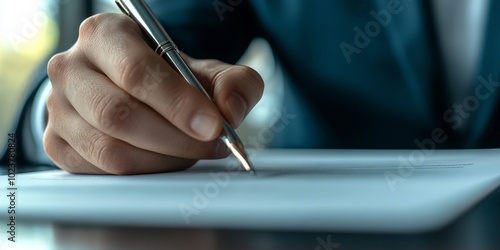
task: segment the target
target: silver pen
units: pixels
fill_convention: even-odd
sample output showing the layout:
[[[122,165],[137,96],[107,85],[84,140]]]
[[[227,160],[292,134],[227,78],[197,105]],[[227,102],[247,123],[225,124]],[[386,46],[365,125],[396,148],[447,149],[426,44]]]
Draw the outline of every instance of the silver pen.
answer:
[[[144,0],[114,0],[123,13],[132,18],[140,27],[145,34],[156,47],[155,52],[163,58],[171,63],[187,82],[194,87],[208,98],[213,101],[213,100],[196,78],[180,55],[177,47],[157,19]],[[238,160],[244,168],[245,170],[253,173],[254,170],[250,163],[242,142],[227,121],[223,117],[223,127],[224,131],[220,137],[221,140],[225,143],[232,153]]]

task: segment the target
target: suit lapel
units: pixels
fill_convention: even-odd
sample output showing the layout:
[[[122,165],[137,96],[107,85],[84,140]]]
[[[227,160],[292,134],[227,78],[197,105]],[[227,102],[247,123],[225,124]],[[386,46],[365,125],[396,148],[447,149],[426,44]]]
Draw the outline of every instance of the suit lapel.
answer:
[[[442,62],[441,54],[435,33],[433,16],[428,1],[421,1],[399,0],[404,9],[397,16],[393,16],[392,22],[381,31],[388,43],[389,52],[396,62],[403,77],[400,84],[405,84],[407,89],[416,105],[420,114],[419,116],[428,121],[426,124],[429,128],[443,125],[441,120],[443,109],[447,100],[443,95],[443,89],[442,72],[441,68]],[[371,2],[374,10],[381,10],[386,8],[388,1],[372,0]]]

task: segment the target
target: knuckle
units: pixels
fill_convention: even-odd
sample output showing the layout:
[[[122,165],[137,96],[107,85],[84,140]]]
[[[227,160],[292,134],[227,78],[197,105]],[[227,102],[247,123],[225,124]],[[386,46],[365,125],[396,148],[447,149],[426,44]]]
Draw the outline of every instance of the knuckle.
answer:
[[[97,166],[102,169],[111,174],[118,175],[128,175],[133,173],[133,167],[130,162],[131,162],[128,158],[124,145],[119,141],[110,137],[99,136],[99,138],[95,143],[91,154],[95,159],[98,165]]]
[[[98,14],[87,18],[80,24],[79,31],[79,39],[86,39],[92,37],[96,32],[100,26],[99,24],[102,22],[102,14]]]
[[[115,29],[112,24],[111,17],[115,14],[105,13],[99,13],[85,19],[80,25],[79,30],[79,39],[88,39],[98,35],[102,32],[104,33],[108,32],[115,31]]]
[[[57,105],[56,106],[56,101],[54,96],[54,92],[53,92],[51,93],[50,93],[47,99],[46,103],[47,111],[51,116],[50,115],[49,118],[50,120],[50,117],[54,115],[52,114],[55,112]]]
[[[64,105],[64,102],[59,102],[57,97],[55,95],[53,91],[48,97],[47,102],[46,100],[47,120],[47,128],[52,125],[52,129],[56,129],[53,131],[57,131],[57,129],[63,127],[68,123],[68,119],[64,119],[63,111],[64,109],[65,108],[60,105]]]
[[[118,161],[119,157],[117,157],[118,153],[120,152],[119,147],[119,142],[116,140],[104,134],[97,133],[90,137],[89,143],[90,141],[88,152],[91,158],[96,162],[98,167],[105,169],[113,170],[119,168],[120,166]]]
[[[205,70],[206,70],[208,76],[212,76],[213,79],[207,79],[210,80],[214,80],[214,81],[224,74],[221,74],[230,68],[227,68],[225,63],[219,60],[215,59],[206,59],[204,60],[199,60],[194,62],[196,63],[200,63],[199,67],[204,69]]]
[[[82,158],[76,152],[72,150],[74,152],[69,152],[66,149],[65,153],[66,153],[64,157],[63,164],[59,167],[70,173],[75,173],[73,174],[80,173],[84,173],[88,172],[84,169],[81,169],[82,165]]]
[[[79,31],[79,41],[82,40],[82,41],[91,40],[94,38],[105,37],[110,34],[113,34],[117,32],[129,34],[133,34],[134,36],[141,37],[142,35],[141,31],[138,25],[131,19],[125,15],[109,13],[100,13],[94,15],[87,18],[80,24]]]
[[[68,64],[67,62],[67,58],[66,54],[62,53],[61,53],[54,55],[49,61],[47,65],[47,71],[48,75],[51,80],[53,87],[56,82],[61,81],[67,69]]]
[[[91,102],[93,117],[94,121],[96,122],[96,126],[103,130],[105,132],[111,133],[115,130],[120,130],[124,128],[130,116],[131,111],[128,100],[127,95],[119,96],[107,96],[100,94],[99,95],[95,95]]]
[[[58,167],[67,171],[69,171],[72,169],[68,165],[72,163],[67,163],[66,154],[62,152],[67,152],[70,146],[49,127],[44,134],[43,141],[43,147],[46,154],[53,163]]]
[[[165,105],[161,105],[164,107],[164,114],[168,120],[173,121],[171,122],[177,121],[179,122],[183,114],[189,113],[190,110],[194,110],[198,108],[199,102],[191,95],[184,93],[178,93],[181,91],[171,91],[171,97]],[[177,92],[178,94],[174,93]]]
[[[122,58],[121,58],[118,64],[118,67],[121,71],[119,76],[120,82],[123,88],[127,91],[131,91],[139,84],[141,84],[145,76],[146,70],[146,65],[141,57],[132,55],[126,55]]]
[[[57,142],[58,140],[57,136],[53,133],[52,128],[48,126],[45,133],[44,132],[43,143],[43,147],[45,152],[50,159],[55,162],[58,161],[58,156],[57,151],[56,149],[60,147]]]
[[[85,19],[79,26],[79,39],[83,39],[83,40],[95,37],[99,37],[99,35],[104,34],[108,34],[111,32],[116,32],[117,28],[121,31],[126,31],[131,29],[126,29],[125,21],[122,20],[131,19],[125,16],[109,13],[99,13]],[[134,22],[132,20],[128,20],[128,25],[130,25],[130,22]]]

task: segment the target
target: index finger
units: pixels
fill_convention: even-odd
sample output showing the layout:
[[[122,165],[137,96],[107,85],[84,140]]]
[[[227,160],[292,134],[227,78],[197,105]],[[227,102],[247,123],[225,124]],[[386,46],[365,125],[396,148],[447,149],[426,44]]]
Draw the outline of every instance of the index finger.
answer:
[[[89,18],[81,24],[79,44],[87,60],[108,77],[118,86],[156,111],[185,133],[199,140],[206,141],[213,140],[220,135],[222,128],[222,118],[218,109],[213,103],[185,81],[166,61],[155,53],[144,40],[140,29],[129,17],[119,14],[100,14]]]

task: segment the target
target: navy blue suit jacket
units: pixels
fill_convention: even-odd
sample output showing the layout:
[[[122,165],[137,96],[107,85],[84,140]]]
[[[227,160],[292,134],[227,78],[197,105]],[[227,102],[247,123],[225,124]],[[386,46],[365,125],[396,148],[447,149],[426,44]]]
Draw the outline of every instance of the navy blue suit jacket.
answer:
[[[351,0],[347,1],[317,0],[150,0],[150,5],[181,50],[197,58],[214,58],[233,63],[241,56],[253,38],[264,37],[271,45],[277,58],[284,68],[287,80],[284,107],[277,107],[296,117],[275,135],[271,146],[309,148],[409,148],[430,147],[426,142],[433,140],[436,147],[442,148],[500,147],[500,115],[498,82],[500,78],[500,22],[500,1],[491,1],[481,58],[476,75],[483,80],[473,82],[469,98],[458,104],[465,105],[469,109],[455,109],[445,89],[444,71],[433,18],[428,1],[390,0]],[[27,122],[21,120],[18,127],[18,134],[25,130]]]
[[[210,1],[196,0],[170,1],[158,0],[149,2],[154,11],[182,50],[196,57],[213,58],[234,62],[254,37],[263,37],[268,40],[287,74],[287,83],[285,107],[287,112],[297,116],[281,133],[276,134],[275,146],[286,147],[373,148],[419,148],[417,140],[432,139],[432,134],[437,132],[444,141],[436,143],[436,147],[455,148],[500,147],[500,131],[497,83],[500,79],[500,28],[500,16],[495,14],[500,8],[500,1],[491,1],[481,60],[476,75],[483,80],[476,79],[471,84],[470,98],[458,103],[466,106],[455,109],[445,89],[444,71],[433,18],[428,1],[390,0],[311,1],[301,0],[222,0]],[[478,87],[480,98],[476,97]]]

